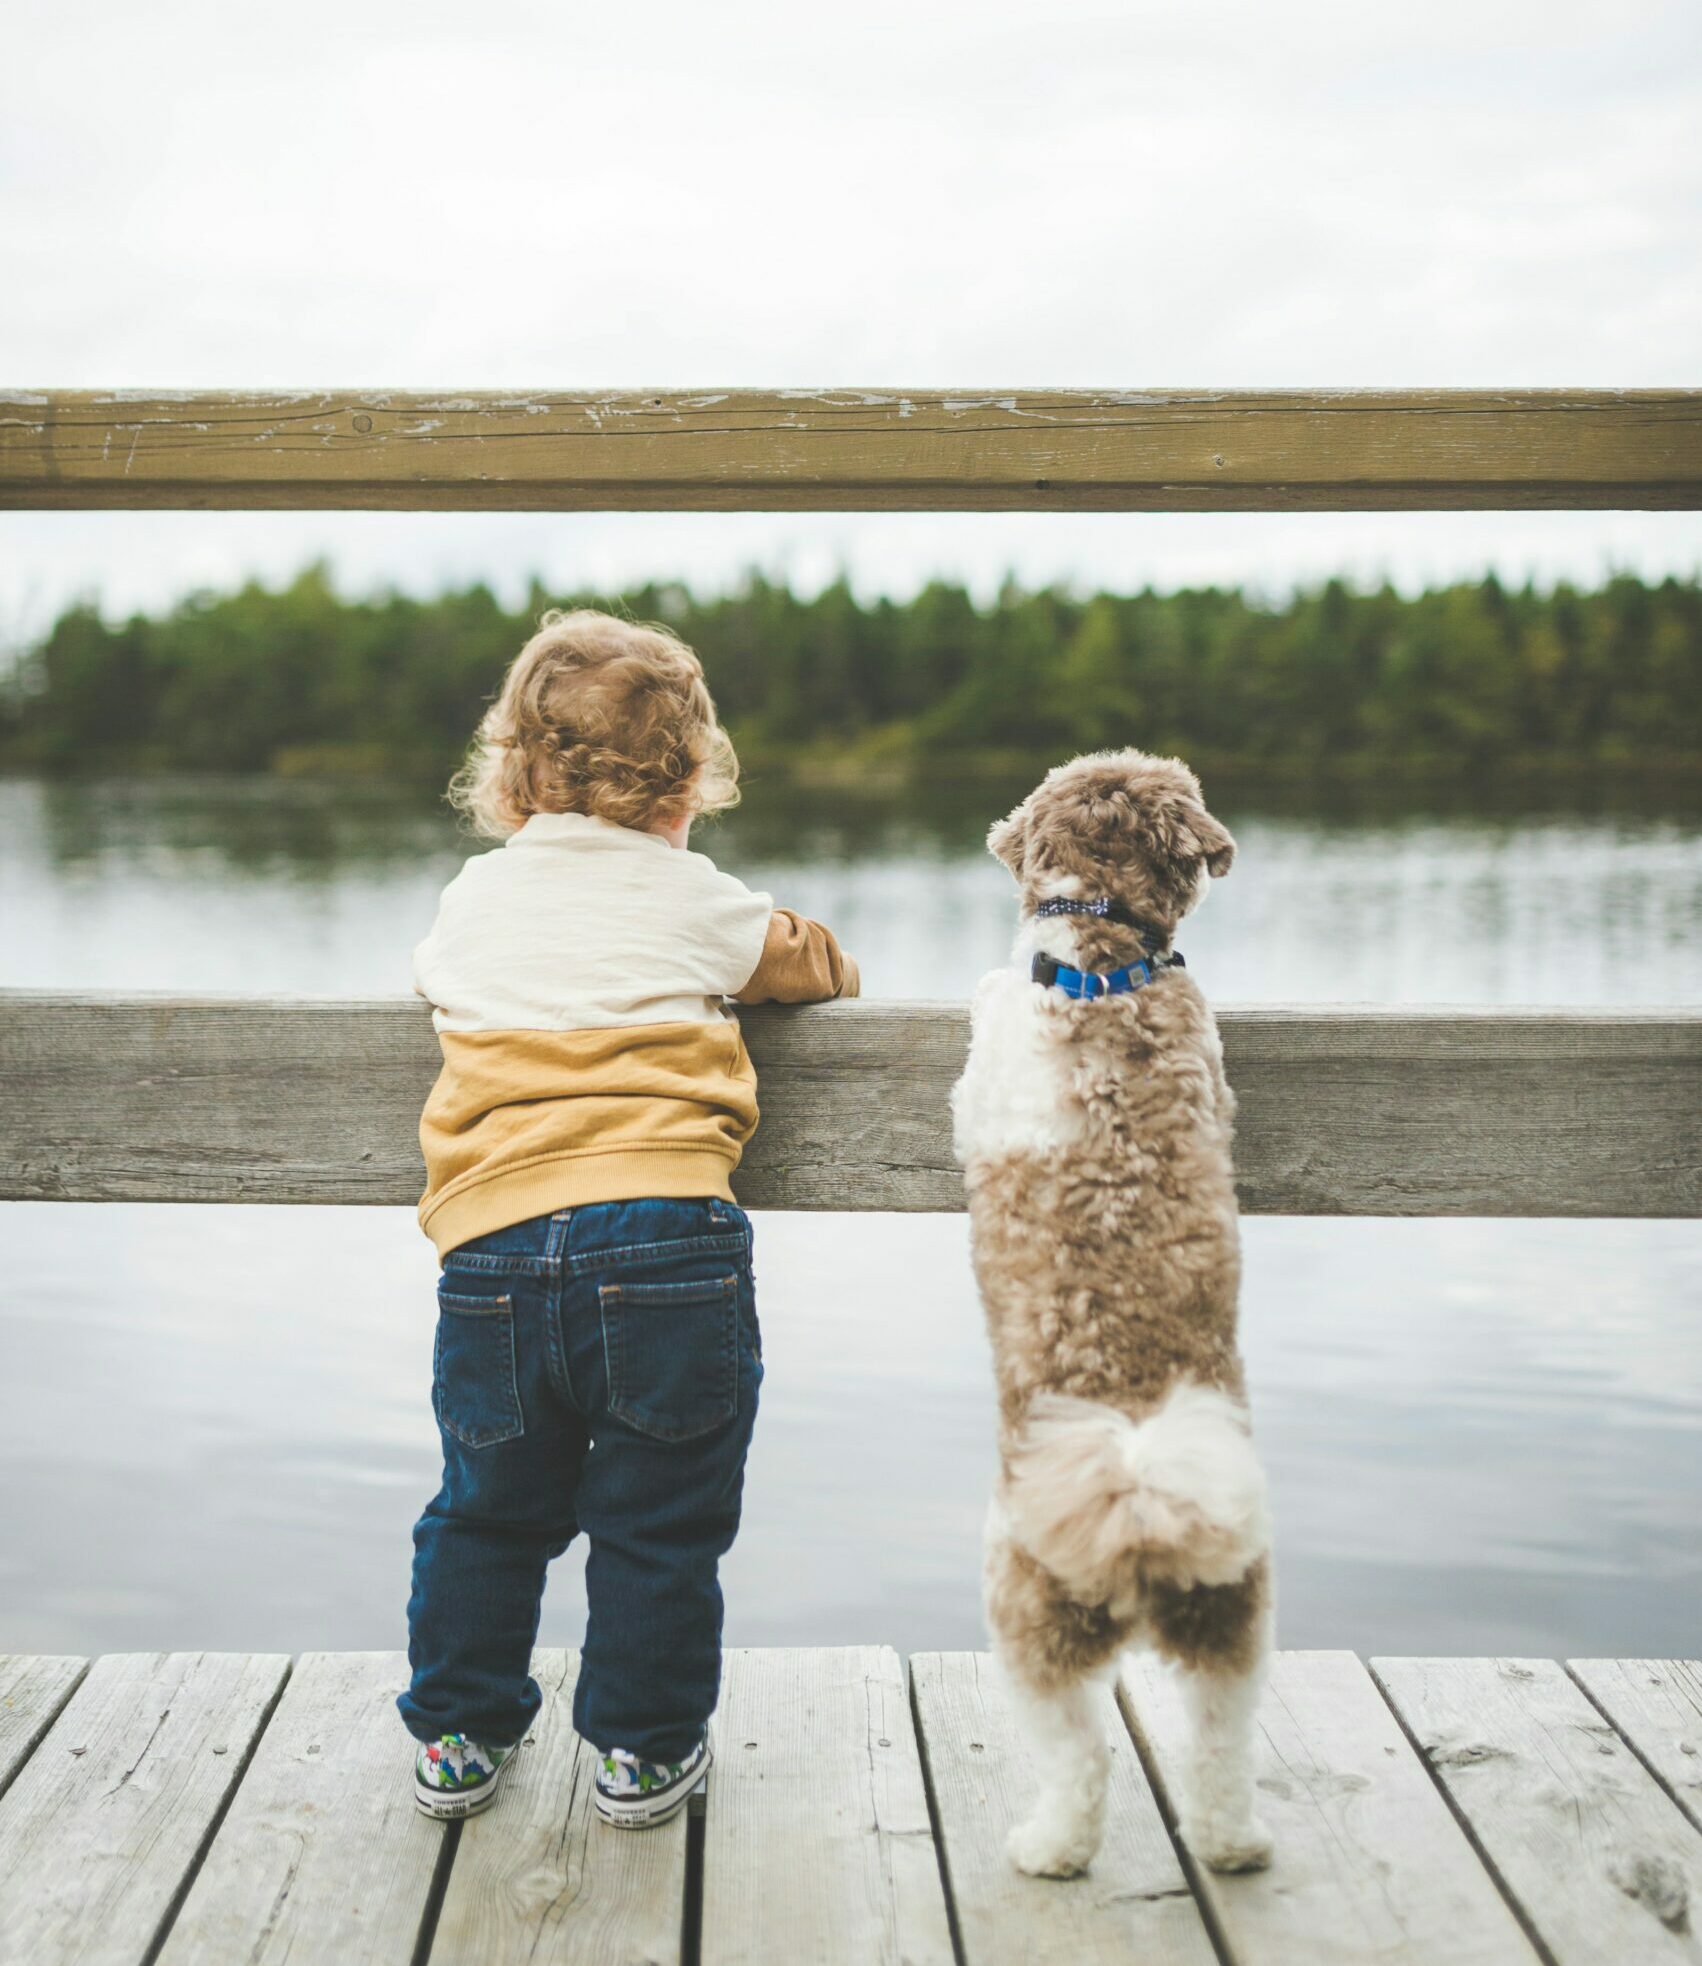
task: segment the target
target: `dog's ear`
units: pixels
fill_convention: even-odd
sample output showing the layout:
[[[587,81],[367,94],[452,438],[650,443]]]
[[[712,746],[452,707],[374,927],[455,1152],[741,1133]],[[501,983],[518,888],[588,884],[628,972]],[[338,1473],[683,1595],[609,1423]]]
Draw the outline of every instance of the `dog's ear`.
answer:
[[[1202,855],[1209,875],[1215,879],[1228,873],[1233,863],[1236,851],[1235,841],[1226,828],[1199,803],[1188,799],[1183,806],[1182,834],[1193,842],[1194,850]]]
[[[1030,818],[1028,801],[1024,800],[1012,812],[992,826],[987,836],[987,848],[1016,877],[1020,879],[1027,846]]]

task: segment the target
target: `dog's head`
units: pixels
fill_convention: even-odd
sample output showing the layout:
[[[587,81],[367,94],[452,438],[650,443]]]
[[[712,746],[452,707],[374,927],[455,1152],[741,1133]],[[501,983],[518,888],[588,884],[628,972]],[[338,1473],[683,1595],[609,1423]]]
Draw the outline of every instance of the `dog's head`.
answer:
[[[1168,932],[1197,904],[1210,880],[1228,872],[1236,850],[1231,834],[1206,810],[1197,778],[1181,761],[1127,749],[1085,755],[1052,769],[1036,789],[988,832],[988,846],[1017,879],[1025,914],[1050,897],[1107,898],[1129,913]],[[1064,917],[1074,932],[1073,951],[1095,969],[1128,959],[1129,930],[1090,918]]]

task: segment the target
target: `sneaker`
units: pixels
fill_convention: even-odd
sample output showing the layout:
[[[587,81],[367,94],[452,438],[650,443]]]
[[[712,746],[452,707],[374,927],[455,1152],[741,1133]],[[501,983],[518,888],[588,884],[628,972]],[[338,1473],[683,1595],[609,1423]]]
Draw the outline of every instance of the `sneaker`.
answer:
[[[678,1813],[707,1774],[713,1756],[706,1736],[682,1763],[670,1764],[642,1760],[626,1750],[616,1749],[601,1757],[594,1781],[594,1806],[602,1820],[623,1828],[642,1828],[662,1823]]]
[[[449,1733],[419,1745],[415,1765],[415,1801],[423,1812],[440,1819],[458,1819],[481,1811],[493,1801],[502,1771],[514,1754],[515,1747],[484,1747],[463,1733]]]

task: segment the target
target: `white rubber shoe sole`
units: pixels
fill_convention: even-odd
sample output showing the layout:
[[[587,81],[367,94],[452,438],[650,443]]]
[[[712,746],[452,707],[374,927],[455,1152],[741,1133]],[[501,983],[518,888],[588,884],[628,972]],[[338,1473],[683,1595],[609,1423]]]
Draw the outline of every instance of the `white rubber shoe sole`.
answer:
[[[711,1767],[713,1756],[712,1746],[706,1742],[702,1760],[689,1775],[660,1795],[638,1796],[629,1801],[619,1801],[606,1797],[600,1789],[592,1787],[595,1811],[604,1822],[621,1829],[644,1829],[666,1822],[679,1813],[700,1788]]]

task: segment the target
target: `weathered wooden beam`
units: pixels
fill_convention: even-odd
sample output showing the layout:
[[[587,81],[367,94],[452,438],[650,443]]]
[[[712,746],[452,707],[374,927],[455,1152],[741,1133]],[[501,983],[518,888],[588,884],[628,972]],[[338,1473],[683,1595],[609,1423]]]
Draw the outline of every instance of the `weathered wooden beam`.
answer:
[[[1702,1012],[1257,1007],[1221,1011],[1229,1074],[1240,1098],[1237,1158],[1242,1206],[1260,1214],[1692,1216],[1702,1213]],[[416,1123],[439,1060],[428,1011],[418,1002],[67,996],[0,989],[0,1199],[416,1203],[423,1184]],[[968,1029],[963,1006],[870,1001],[742,1014],[761,1085],[762,1123],[735,1186],[752,1208],[941,1211],[963,1206],[950,1143],[946,1095],[960,1068]]]
[[[853,390],[471,393],[379,390],[294,392],[0,392],[0,508],[607,510],[1064,510],[1097,511],[1607,508],[1702,507],[1702,390]]]

